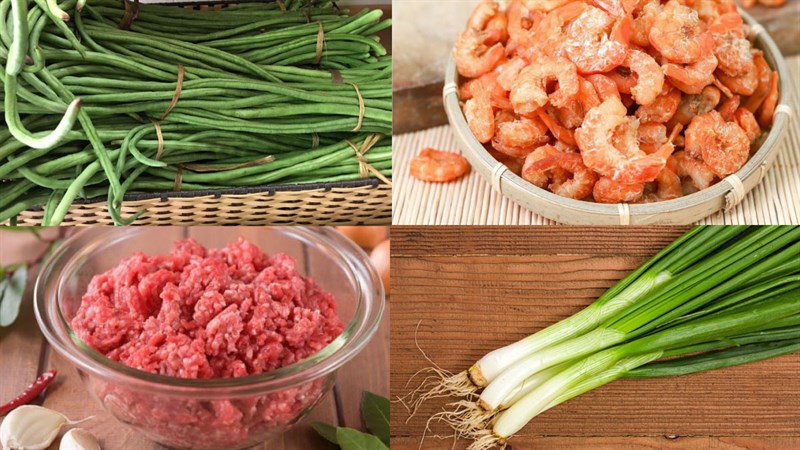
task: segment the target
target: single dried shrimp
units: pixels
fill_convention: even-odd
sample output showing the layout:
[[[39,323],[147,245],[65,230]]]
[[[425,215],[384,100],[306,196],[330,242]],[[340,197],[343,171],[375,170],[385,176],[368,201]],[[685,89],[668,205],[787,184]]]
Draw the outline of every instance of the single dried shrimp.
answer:
[[[456,153],[441,151],[429,148],[424,148],[419,155],[411,160],[410,167],[410,174],[419,180],[431,182],[448,182],[463,176],[469,169],[469,165],[464,157]]]

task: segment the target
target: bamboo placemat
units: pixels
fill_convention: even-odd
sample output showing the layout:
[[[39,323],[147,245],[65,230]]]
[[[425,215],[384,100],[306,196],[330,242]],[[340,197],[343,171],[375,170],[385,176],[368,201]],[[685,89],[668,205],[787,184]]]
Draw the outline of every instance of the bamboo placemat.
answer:
[[[393,225],[546,225],[555,223],[517,204],[493,190],[490,185],[474,170],[458,181],[444,184],[422,182],[409,176],[409,162],[423,147],[431,147],[443,150],[462,152],[449,126],[441,126],[418,132],[396,135],[393,141],[394,169],[393,200]],[[774,166],[769,170],[761,184],[754,188],[740,204],[730,211],[716,213],[697,223],[706,224],[800,224],[800,121],[796,116],[800,110],[798,92],[789,92],[789,101],[794,115]],[[786,58],[794,81],[800,80],[800,56]]]

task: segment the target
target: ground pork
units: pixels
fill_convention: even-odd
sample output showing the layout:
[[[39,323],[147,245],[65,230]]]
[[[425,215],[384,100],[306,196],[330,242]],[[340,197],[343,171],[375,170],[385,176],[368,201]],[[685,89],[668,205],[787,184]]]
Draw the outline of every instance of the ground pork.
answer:
[[[343,326],[335,311],[335,299],[312,280],[299,274],[294,259],[284,254],[267,255],[250,242],[240,239],[223,249],[206,249],[193,240],[176,241],[170,254],[153,256],[137,253],[92,279],[71,325],[78,337],[103,354],[130,367],[157,374],[187,378],[239,377],[267,372],[299,361],[317,352],[342,333]],[[254,395],[207,399],[175,393],[156,393],[101,379],[93,379],[90,388],[114,416],[169,447],[201,449],[237,448],[258,443],[284,430],[315,405],[330,388],[334,375],[328,374],[305,383]]]
[[[343,326],[336,313],[334,297],[321,289],[313,280],[298,273],[295,260],[286,254],[267,255],[252,243],[241,238],[222,249],[207,249],[191,239],[176,242],[170,254],[153,256],[139,253],[123,260],[115,267],[94,277],[89,285],[71,325],[80,339],[115,361],[148,372],[185,378],[237,377],[266,372],[297,362],[319,351],[342,332]]]

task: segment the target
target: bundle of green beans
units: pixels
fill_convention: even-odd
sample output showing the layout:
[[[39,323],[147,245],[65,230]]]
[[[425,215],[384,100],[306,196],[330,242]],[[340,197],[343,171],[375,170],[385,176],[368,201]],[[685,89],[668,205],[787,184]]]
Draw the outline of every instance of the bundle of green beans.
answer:
[[[294,0],[265,3],[242,3],[215,10],[197,10],[165,5],[125,5],[121,0],[63,0],[0,0],[0,61],[6,68],[0,73],[6,129],[0,129],[0,222],[11,219],[22,211],[42,204],[45,225],[60,224],[75,200],[105,198],[116,224],[130,223],[139,215],[123,219],[119,209],[125,193],[216,189],[286,183],[328,182],[391,176],[391,58],[375,34],[391,25],[379,11],[365,9],[352,15],[330,1]]]

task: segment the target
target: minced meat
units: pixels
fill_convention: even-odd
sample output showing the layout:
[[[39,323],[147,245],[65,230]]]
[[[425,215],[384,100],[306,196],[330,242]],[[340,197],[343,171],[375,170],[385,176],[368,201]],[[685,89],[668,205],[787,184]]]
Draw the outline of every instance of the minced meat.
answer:
[[[299,361],[321,350],[342,332],[343,326],[335,311],[335,301],[332,295],[322,290],[313,280],[298,273],[295,260],[286,254],[267,255],[254,244],[241,238],[223,249],[207,249],[191,239],[176,242],[169,254],[152,256],[139,253],[121,261],[115,268],[93,277],[71,324],[80,339],[115,361],[148,372],[184,378],[238,377],[267,372]]]
[[[93,278],[70,325],[81,339],[110,358],[134,368],[163,375],[187,378],[238,377],[266,372],[301,360],[319,351],[342,332],[343,326],[336,313],[334,297],[296,271],[296,261],[284,254],[267,255],[250,242],[240,239],[223,249],[206,249],[193,240],[177,241],[169,255],[150,256],[139,253],[122,261],[114,268]],[[328,374],[301,384],[256,394],[206,399],[175,393],[157,393],[97,378],[89,385],[93,392],[114,416],[162,444],[177,448],[209,449],[238,448],[255,444],[286,429],[314,406],[331,387],[334,375]]]

